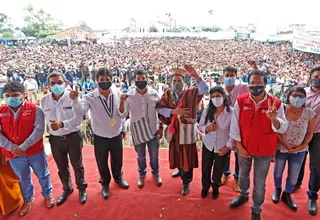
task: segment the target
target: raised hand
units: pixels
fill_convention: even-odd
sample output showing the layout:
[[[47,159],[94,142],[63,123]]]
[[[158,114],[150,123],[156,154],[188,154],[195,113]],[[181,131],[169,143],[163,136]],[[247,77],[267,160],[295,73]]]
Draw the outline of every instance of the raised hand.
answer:
[[[199,77],[198,73],[196,71],[191,65],[185,64],[184,67],[187,72],[190,76],[195,78]]]
[[[271,101],[272,100],[268,99],[268,109],[266,113],[266,116],[272,121],[276,119],[277,115],[276,98],[272,104],[271,105]]]
[[[77,100],[79,96],[79,91],[70,91],[70,98],[73,100]]]

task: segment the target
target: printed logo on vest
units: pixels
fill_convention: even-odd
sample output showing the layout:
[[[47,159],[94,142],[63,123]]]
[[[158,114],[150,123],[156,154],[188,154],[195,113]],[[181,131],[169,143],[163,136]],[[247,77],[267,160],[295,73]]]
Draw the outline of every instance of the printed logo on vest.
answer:
[[[22,114],[22,116],[27,116],[32,114],[32,110],[25,110]]]
[[[252,108],[245,106],[244,105],[243,110],[250,110]]]
[[[1,112],[0,117],[9,117],[10,115],[10,113],[2,113]]]

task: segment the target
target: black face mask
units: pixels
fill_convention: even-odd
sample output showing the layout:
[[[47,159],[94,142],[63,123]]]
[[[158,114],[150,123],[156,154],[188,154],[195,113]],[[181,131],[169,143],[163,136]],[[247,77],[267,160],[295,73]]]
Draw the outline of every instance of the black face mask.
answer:
[[[147,84],[147,81],[136,81],[135,84],[137,88],[142,89],[146,88]]]
[[[316,78],[318,79],[311,79],[311,80],[310,83],[311,81],[311,86],[318,89],[320,88],[320,78]]]
[[[251,95],[255,96],[259,96],[260,95],[265,91],[265,87],[263,86],[252,86],[250,87],[249,87]]]
[[[111,87],[112,83],[113,82],[99,82],[98,84],[99,88],[103,90],[107,90]]]

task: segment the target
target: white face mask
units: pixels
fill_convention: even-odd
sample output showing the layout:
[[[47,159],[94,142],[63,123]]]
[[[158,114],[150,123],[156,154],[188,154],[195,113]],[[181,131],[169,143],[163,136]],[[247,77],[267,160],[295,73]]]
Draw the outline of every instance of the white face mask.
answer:
[[[214,97],[216,98],[212,98],[211,101],[215,107],[219,107],[223,104],[224,100],[223,97]]]

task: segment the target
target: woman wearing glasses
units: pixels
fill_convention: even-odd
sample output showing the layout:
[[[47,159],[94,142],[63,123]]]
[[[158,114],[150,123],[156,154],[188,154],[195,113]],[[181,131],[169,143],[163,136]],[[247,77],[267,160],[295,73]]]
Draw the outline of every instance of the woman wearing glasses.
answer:
[[[274,175],[275,192],[272,196],[272,200],[274,203],[278,203],[281,195],[281,200],[292,210],[296,211],[297,207],[291,196],[298,178],[299,172],[306,153],[308,150],[308,144],[312,139],[314,127],[314,117],[315,113],[310,109],[305,107],[306,95],[306,91],[301,87],[292,87],[287,94],[287,99],[285,109],[286,118],[288,122],[288,126],[287,130],[284,134],[278,135],[278,147],[275,158]],[[286,183],[283,193],[282,190],[282,180],[283,172],[285,168],[286,162],[288,162],[288,175],[286,179]]]

